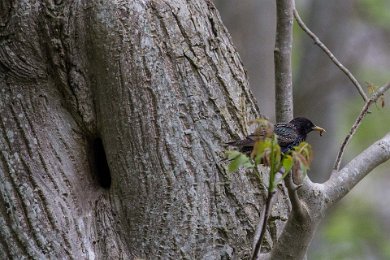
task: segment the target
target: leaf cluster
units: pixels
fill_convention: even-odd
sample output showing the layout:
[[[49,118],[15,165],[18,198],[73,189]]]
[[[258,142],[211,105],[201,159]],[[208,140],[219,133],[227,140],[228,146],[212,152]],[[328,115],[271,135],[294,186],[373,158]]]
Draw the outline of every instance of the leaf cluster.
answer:
[[[228,172],[236,172],[239,168],[252,169],[257,169],[258,164],[262,164],[270,169],[269,175],[270,175],[268,188],[270,192],[273,192],[277,184],[283,180],[292,171],[294,183],[298,185],[302,183],[302,181],[310,167],[312,156],[312,150],[310,145],[306,142],[302,142],[285,153],[281,152],[281,148],[278,143],[277,135],[273,131],[273,125],[268,121],[264,119],[260,119],[255,121],[258,125],[255,131],[261,131],[265,134],[255,142],[252,152],[248,155],[235,150],[231,150],[226,152],[227,157],[230,162],[228,166]],[[277,174],[280,173],[281,177],[279,179]]]

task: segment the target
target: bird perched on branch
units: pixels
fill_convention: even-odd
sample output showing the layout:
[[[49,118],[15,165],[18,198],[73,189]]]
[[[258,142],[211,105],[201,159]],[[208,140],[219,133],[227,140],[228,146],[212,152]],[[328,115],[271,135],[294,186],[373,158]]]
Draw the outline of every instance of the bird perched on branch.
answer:
[[[315,125],[308,119],[303,117],[297,117],[287,123],[278,123],[272,127],[267,129],[273,129],[273,133],[277,134],[278,142],[282,152],[285,153],[306,139],[308,133],[312,131],[318,131],[321,136],[323,132],[326,132],[325,129]],[[240,151],[244,153],[248,153],[252,152],[254,144],[258,141],[265,138],[265,137],[269,137],[269,130],[267,131],[266,127],[258,127],[256,131],[248,136],[244,139],[231,142],[227,143],[229,145],[236,146]]]

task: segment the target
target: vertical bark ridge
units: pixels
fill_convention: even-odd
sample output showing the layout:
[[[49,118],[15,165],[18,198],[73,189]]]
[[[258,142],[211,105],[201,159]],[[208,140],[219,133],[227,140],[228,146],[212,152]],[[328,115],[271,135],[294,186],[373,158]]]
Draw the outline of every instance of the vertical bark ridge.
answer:
[[[200,86],[204,86],[204,91],[208,94],[207,100],[214,104],[216,111],[220,111],[224,112],[225,109],[229,111],[242,109],[241,105],[233,101],[230,97],[236,94],[231,92],[230,84],[227,84],[221,75],[230,75],[230,73],[225,73],[221,71],[221,67],[226,67],[226,64],[230,65],[230,62],[222,63],[213,58],[216,52],[220,54],[225,52],[218,49],[214,52],[207,42],[214,40],[217,41],[220,39],[214,39],[212,35],[206,37],[199,31],[209,27],[204,21],[194,21],[193,17],[199,17],[199,12],[193,14],[190,9],[180,9],[176,10],[166,3],[156,6],[152,7],[157,17],[162,30],[168,40],[169,46],[166,45],[165,51],[172,52],[167,55],[172,59],[183,56],[191,64],[192,72],[183,74],[189,74],[201,83]],[[220,88],[212,88],[211,85],[222,83],[226,90],[222,93]],[[223,104],[217,101],[218,97],[222,99],[226,97]],[[176,25],[177,30],[172,30],[173,21]],[[241,93],[247,94],[248,90],[247,86]],[[235,117],[235,122],[241,122],[243,121]],[[223,49],[227,47],[224,44],[218,47]],[[186,42],[185,46],[181,48],[181,42]],[[233,133],[237,132],[237,129],[233,129],[229,132]],[[179,46],[178,49],[168,48],[173,46]],[[241,129],[246,129],[246,125],[241,125]],[[188,18],[179,20],[179,16]],[[203,93],[199,91],[191,93],[196,94]],[[164,15],[158,13],[160,8]],[[177,67],[181,69],[182,65],[179,63]],[[232,116],[238,115],[233,112]],[[227,112],[226,116],[231,116]],[[228,82],[234,82],[232,79]],[[168,17],[169,13],[173,14]],[[166,29],[170,26],[170,30]],[[226,95],[227,92],[231,95]]]
[[[7,17],[6,26],[0,25],[0,180],[0,197],[5,207],[0,207],[0,236],[6,240],[0,240],[1,259],[23,257],[32,258],[93,258],[101,252],[126,258],[128,254],[119,236],[113,235],[109,242],[99,239],[98,235],[106,235],[100,231],[110,229],[109,234],[116,234],[114,218],[111,209],[107,205],[109,198],[107,192],[100,189],[92,176],[88,163],[88,138],[94,134],[94,109],[83,57],[87,55],[83,38],[78,33],[86,33],[79,27],[84,18],[78,8],[81,0],[58,4],[48,0],[16,2],[10,6],[12,15]],[[7,247],[2,251],[3,241]],[[101,204],[95,203],[100,198]],[[103,217],[108,221],[100,221]]]
[[[86,139],[77,134],[77,125],[58,101],[58,95],[49,91],[45,93],[48,97],[47,102],[43,105],[40,93],[45,90],[37,90],[35,86],[25,86],[17,84],[8,85],[1,83],[2,96],[0,107],[0,145],[1,149],[0,164],[1,179],[4,185],[0,187],[0,193],[8,206],[2,212],[0,222],[2,227],[1,236],[6,238],[12,249],[6,257],[21,255],[32,258],[63,257],[85,256],[92,252],[89,238],[97,235],[93,229],[86,238],[85,229],[91,226],[92,220],[82,217],[92,210],[88,201],[93,200],[96,192],[89,192],[85,198],[85,188],[97,189],[85,163],[87,160]],[[68,124],[63,124],[64,120],[70,119]]]
[[[7,30],[0,28],[1,35],[14,28],[9,36],[0,38],[0,148],[0,178],[5,181],[0,184],[0,193],[6,207],[0,209],[0,237],[7,237],[8,256],[19,255],[32,258],[159,258],[188,258],[195,259],[244,258],[250,254],[250,243],[261,207],[262,194],[252,177],[243,173],[232,175],[226,174],[223,153],[225,149],[224,143],[234,137],[247,132],[246,123],[258,115],[258,110],[249,91],[245,71],[211,2],[202,0],[190,1],[179,0],[171,1],[95,1],[77,0],[69,2],[46,0],[27,0],[25,10],[19,1],[15,5],[15,16],[7,22]],[[87,160],[90,156],[89,141],[101,137],[112,178],[110,190],[103,190],[97,184]]]
[[[245,131],[245,124],[257,115],[257,107],[250,101],[244,71],[232,47],[216,46],[211,47],[209,41],[215,36],[207,16],[198,12],[209,12],[208,7],[204,1],[189,2],[180,8],[180,1],[170,2],[151,1],[131,3],[120,1],[107,7],[106,1],[90,10],[89,23],[96,25],[92,28],[90,43],[94,52],[89,55],[89,71],[95,78],[96,86],[94,93],[97,106],[98,129],[107,148],[107,155],[113,174],[113,188],[120,196],[113,198],[112,203],[120,214],[121,224],[133,234],[126,237],[130,249],[137,257],[187,257],[191,258],[208,257],[242,257],[250,254],[250,249],[242,245],[253,235],[256,224],[256,216],[261,210],[256,206],[260,198],[252,179],[244,174],[229,176],[224,171],[220,153],[224,150],[223,143],[239,130]],[[218,19],[213,29],[222,27]],[[222,43],[230,46],[230,40],[222,39]],[[116,48],[123,45],[125,40],[127,44],[124,50]],[[220,54],[226,50],[231,53],[225,56]],[[206,17],[198,20],[189,18],[194,17]],[[239,189],[240,185],[245,188],[245,192]],[[114,13],[120,15],[114,20]],[[228,94],[234,98],[224,98]],[[233,122],[238,124],[231,128]],[[230,65],[232,59],[235,65]]]
[[[4,193],[9,195],[10,205],[16,209],[10,220],[15,223],[18,223],[19,228],[22,228],[27,233],[15,233],[23,242],[23,244],[27,243],[30,236],[38,245],[42,245],[44,243],[37,234],[35,225],[34,227],[31,222],[36,216],[35,209],[27,206],[34,204],[31,198],[32,192],[27,184],[28,182],[28,175],[25,174],[26,171],[21,163],[20,156],[18,152],[19,148],[27,146],[24,139],[18,137],[23,135],[23,133],[12,131],[7,129],[19,129],[20,123],[18,123],[19,115],[15,116],[14,107],[13,107],[8,114],[2,113],[2,119],[6,122],[1,127],[8,132],[1,132],[5,140],[2,140],[2,144],[3,154],[2,159],[4,167],[3,169],[5,182],[9,184],[8,189]],[[13,101],[14,105],[17,101]]]
[[[14,248],[7,257],[14,256],[18,254],[25,255],[30,255],[27,250],[26,241],[18,233],[16,228],[13,228],[11,223],[19,223],[12,213],[14,213],[14,210],[17,209],[18,204],[13,202],[17,201],[16,200],[14,192],[15,186],[13,182],[6,181],[9,179],[4,176],[1,182],[7,184],[1,187],[1,194],[7,194],[3,198],[5,207],[1,219],[1,237],[4,237],[7,242],[9,248]],[[2,172],[6,172],[10,173],[11,170],[5,161],[8,159],[2,152],[1,160],[2,168]]]

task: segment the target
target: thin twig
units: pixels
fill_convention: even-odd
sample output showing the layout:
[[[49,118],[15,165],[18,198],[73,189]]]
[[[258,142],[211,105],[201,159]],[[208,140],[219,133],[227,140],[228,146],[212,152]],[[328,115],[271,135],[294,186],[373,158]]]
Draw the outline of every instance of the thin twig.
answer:
[[[289,198],[292,208],[293,211],[295,211],[300,219],[304,217],[304,212],[302,203],[299,198],[298,195],[297,190],[299,186],[295,185],[293,181],[293,174],[291,171],[288,176],[284,179],[285,181],[285,185],[286,185],[289,196]]]
[[[271,208],[274,195],[277,192],[273,191],[269,191],[266,203],[265,211],[261,226],[261,230],[260,235],[256,243],[253,251],[252,260],[256,260],[260,252],[262,242],[264,239],[264,238],[266,231],[267,223],[271,212],[270,210]]]
[[[340,167],[341,162],[343,155],[344,154],[346,145],[348,144],[352,137],[356,132],[363,119],[367,113],[370,106],[377,101],[378,98],[384,94],[390,87],[390,83],[387,83],[387,84],[379,88],[368,100],[363,107],[360,113],[354,123],[348,134],[344,140],[341,146],[335,161],[334,170],[338,171]]]
[[[293,12],[295,19],[302,30],[312,38],[315,44],[319,46],[328,56],[339,69],[344,72],[354,85],[365,102],[367,102],[368,98],[364,91],[362,87],[357,80],[353,75],[334,55],[320,40],[319,37],[314,34],[306,25],[301,18],[297,10],[295,8]]]

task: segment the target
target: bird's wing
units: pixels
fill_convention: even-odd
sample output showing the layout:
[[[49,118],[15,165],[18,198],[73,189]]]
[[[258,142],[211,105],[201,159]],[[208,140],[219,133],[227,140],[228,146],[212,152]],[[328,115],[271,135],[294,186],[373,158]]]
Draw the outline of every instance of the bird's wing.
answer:
[[[278,137],[278,142],[282,149],[283,148],[287,148],[295,143],[299,138],[294,126],[288,123],[280,123],[276,124],[274,132]]]

